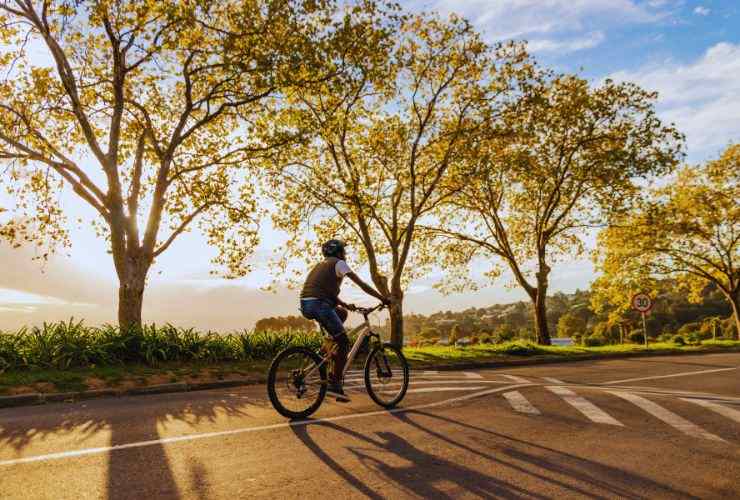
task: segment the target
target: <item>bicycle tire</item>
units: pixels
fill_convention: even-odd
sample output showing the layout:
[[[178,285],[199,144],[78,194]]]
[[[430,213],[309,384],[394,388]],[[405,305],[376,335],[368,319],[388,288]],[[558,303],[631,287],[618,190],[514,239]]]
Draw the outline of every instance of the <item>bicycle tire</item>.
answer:
[[[389,343],[375,346],[371,351],[366,360],[364,370],[364,376],[366,389],[372,400],[381,407],[389,409],[394,407],[402,401],[407,391],[409,383],[409,368],[408,363],[401,350],[394,345]],[[401,365],[402,371],[402,379],[400,391],[395,398],[390,401],[386,401],[380,398],[374,389],[371,380],[371,374],[375,357],[384,350],[390,350],[396,355]]]
[[[273,360],[270,366],[268,374],[267,388],[268,396],[275,410],[286,418],[295,419],[301,419],[306,418],[315,412],[320,406],[325,398],[327,387],[327,381],[326,364],[320,364],[322,360],[320,356],[315,352],[309,349],[301,347],[290,347],[280,352]],[[293,411],[285,407],[278,396],[276,389],[276,384],[278,380],[278,374],[281,361],[294,354],[301,354],[311,359],[318,367],[321,383],[318,394],[315,401],[303,411]]]

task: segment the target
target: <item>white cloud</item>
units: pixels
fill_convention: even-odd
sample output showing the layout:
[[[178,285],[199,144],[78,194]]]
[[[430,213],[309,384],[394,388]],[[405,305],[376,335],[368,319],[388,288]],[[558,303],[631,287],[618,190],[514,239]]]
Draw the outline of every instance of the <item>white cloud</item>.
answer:
[[[662,115],[666,120],[674,121],[687,136],[690,159],[694,161],[703,159],[708,155],[713,155],[729,142],[740,140],[740,122],[737,118],[740,114],[740,81],[737,77],[740,72],[740,44],[719,43],[706,51],[699,59],[684,65],[670,61],[649,65],[635,71],[623,71],[610,75],[614,80],[632,81],[648,89],[659,91],[659,107]]]
[[[663,4],[641,4],[633,0],[467,0],[463,2],[456,0],[440,0],[432,1],[416,0],[410,3],[413,9],[438,12],[445,14],[456,12],[466,17],[482,29],[488,38],[499,39],[526,37],[534,34],[582,31],[589,25],[599,24],[604,26],[621,23],[638,22],[649,22],[661,19],[666,15],[662,10]]]
[[[705,16],[709,15],[711,11],[710,9],[703,6],[697,6],[694,10],[693,12],[698,15]]]
[[[528,45],[530,52],[551,52],[556,51],[561,53],[577,51],[592,48],[600,44],[605,38],[604,32],[596,31],[584,37],[563,40],[541,39],[531,40]]]

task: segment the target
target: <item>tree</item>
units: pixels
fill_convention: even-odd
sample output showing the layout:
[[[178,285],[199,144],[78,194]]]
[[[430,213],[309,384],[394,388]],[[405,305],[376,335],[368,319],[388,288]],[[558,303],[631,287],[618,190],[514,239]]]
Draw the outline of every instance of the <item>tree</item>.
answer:
[[[646,276],[656,280],[671,276],[691,291],[690,298],[696,302],[703,300],[702,293],[709,284],[715,285],[731,305],[736,328],[740,330],[740,214],[740,145],[732,145],[716,160],[697,166],[688,166],[682,169],[673,181],[666,185],[649,191],[638,206],[633,211],[615,219],[599,236],[600,251],[597,256],[597,265],[609,279],[624,281],[637,276]]]
[[[168,249],[178,236],[196,224],[219,250],[215,263],[225,267],[230,277],[247,273],[246,258],[256,244],[255,193],[249,174],[243,169],[269,150],[290,141],[290,134],[275,127],[268,133],[258,133],[255,124],[269,116],[269,107],[280,93],[309,81],[321,66],[315,50],[328,35],[333,10],[330,2],[307,0],[245,0],[237,2],[120,1],[61,1],[1,0],[0,5],[0,42],[11,49],[0,56],[7,77],[0,83],[0,160],[7,165],[3,179],[17,200],[16,217],[0,230],[1,235],[15,244],[35,240],[54,246],[68,243],[64,210],[57,195],[69,188],[95,212],[97,232],[108,239],[119,284],[118,321],[123,327],[140,325],[146,277],[155,259]],[[50,64],[37,64],[29,57],[28,43],[48,53]]]
[[[380,292],[393,298],[390,314],[392,343],[403,344],[403,293],[410,281],[428,272],[437,255],[431,241],[416,229],[452,193],[450,184],[457,158],[466,152],[473,129],[481,122],[479,114],[492,108],[509,90],[509,79],[526,62],[526,55],[517,44],[508,44],[489,49],[466,21],[453,17],[447,22],[427,15],[404,20],[398,30],[394,25],[380,35],[382,44],[370,37],[372,45],[385,47],[353,60],[353,69],[335,81],[298,93],[285,119],[313,132],[310,141],[278,160],[272,190],[278,206],[273,222],[291,235],[285,257],[315,256],[316,240],[342,236],[360,251],[358,263],[367,263],[372,281]]]
[[[449,335],[448,340],[450,345],[455,345],[455,343],[459,340],[463,338],[463,334],[461,329],[459,325],[455,324],[452,328]]]
[[[558,320],[557,329],[558,336],[563,337],[572,337],[583,334],[586,326],[584,321],[578,316],[570,312],[569,312],[562,315]]]
[[[575,76],[554,76],[544,72],[521,84],[521,97],[507,109],[499,125],[484,131],[467,157],[468,171],[456,196],[449,199],[437,232],[451,239],[448,249],[452,261],[466,265],[478,256],[499,258],[531,299],[538,343],[550,344],[550,335],[547,323],[546,299],[552,265],[563,257],[582,254],[587,229],[603,223],[607,215],[624,207],[640,190],[638,180],[672,171],[679,155],[682,138],[673,127],[663,125],[655,114],[653,106],[656,96],[632,84],[607,81],[596,87]],[[490,273],[494,278],[501,272],[496,266]]]

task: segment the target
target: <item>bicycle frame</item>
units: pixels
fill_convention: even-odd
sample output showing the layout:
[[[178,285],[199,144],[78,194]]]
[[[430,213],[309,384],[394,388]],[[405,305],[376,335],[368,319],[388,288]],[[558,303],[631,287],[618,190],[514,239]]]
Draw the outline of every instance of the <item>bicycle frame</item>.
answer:
[[[375,337],[379,342],[380,338],[379,335],[372,332],[367,314],[363,314],[364,319],[363,323],[346,333],[348,336],[352,335],[359,334],[348,355],[342,375],[343,378],[357,354],[365,339],[369,337]],[[315,366],[308,372],[304,374],[304,377],[308,377],[315,370],[319,368],[329,360],[333,352],[337,348],[336,346],[323,357],[321,363]],[[327,336],[331,338],[331,336],[326,333],[323,327],[321,327],[321,331]]]

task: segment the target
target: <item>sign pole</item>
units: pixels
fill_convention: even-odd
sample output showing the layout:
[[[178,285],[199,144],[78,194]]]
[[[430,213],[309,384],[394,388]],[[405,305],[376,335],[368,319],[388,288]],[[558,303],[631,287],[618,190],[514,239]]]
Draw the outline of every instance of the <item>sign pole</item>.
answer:
[[[631,302],[632,308],[640,313],[642,317],[644,341],[645,348],[648,348],[648,336],[645,315],[653,308],[653,303],[649,295],[645,293],[637,293],[632,297]]]
[[[648,338],[646,324],[645,316],[645,312],[641,312],[642,317],[643,327],[644,338],[644,342],[645,348],[648,348]]]

